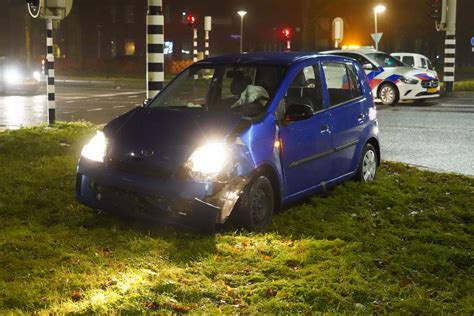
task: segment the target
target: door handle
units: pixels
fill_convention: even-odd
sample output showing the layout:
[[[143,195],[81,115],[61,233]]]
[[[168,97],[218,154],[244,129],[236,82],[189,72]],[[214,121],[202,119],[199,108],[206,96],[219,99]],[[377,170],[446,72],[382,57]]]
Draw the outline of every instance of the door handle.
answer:
[[[321,132],[322,134],[327,133],[331,132],[330,131],[330,128],[328,124],[325,124],[321,126]]]
[[[358,117],[358,122],[360,123],[364,123],[365,119],[365,115],[363,114],[359,114]]]

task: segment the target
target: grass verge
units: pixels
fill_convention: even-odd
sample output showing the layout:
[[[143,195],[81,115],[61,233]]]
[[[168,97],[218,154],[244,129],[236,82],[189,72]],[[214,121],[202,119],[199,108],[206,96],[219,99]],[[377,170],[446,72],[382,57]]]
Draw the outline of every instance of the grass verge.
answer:
[[[0,133],[0,314],[129,313],[184,313],[296,313],[329,312],[353,314],[396,312],[417,314],[474,313],[473,251],[474,179],[466,177],[422,171],[399,164],[383,163],[377,182],[368,186],[350,182],[333,190],[327,197],[314,197],[277,215],[272,225],[264,232],[259,234],[223,232],[213,237],[200,237],[188,232],[167,228],[151,227],[122,220],[106,214],[95,215],[74,201],[74,171],[80,148],[93,132],[93,125],[78,124],[59,124],[53,128],[40,127]]]
[[[454,90],[457,91],[474,91],[474,80],[469,81],[465,80],[467,81],[461,81],[455,82]]]

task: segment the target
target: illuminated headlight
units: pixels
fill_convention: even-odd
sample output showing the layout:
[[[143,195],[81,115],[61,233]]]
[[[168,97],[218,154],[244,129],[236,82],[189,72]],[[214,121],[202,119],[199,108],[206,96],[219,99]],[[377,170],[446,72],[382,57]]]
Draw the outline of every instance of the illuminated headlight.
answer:
[[[22,75],[20,71],[16,69],[12,68],[13,69],[7,69],[5,73],[4,74],[4,81],[10,84],[16,84],[20,83],[22,79]]]
[[[41,77],[40,72],[36,71],[33,73],[33,78],[38,81],[40,81]]]
[[[98,131],[97,133],[89,142],[83,149],[81,153],[82,157],[86,158],[93,161],[99,162],[103,162],[106,152],[107,143],[106,138],[103,132]]]
[[[418,83],[419,82],[418,79],[411,77],[401,77],[400,80],[405,83],[408,84],[413,84],[413,85]]]
[[[223,143],[209,143],[195,150],[186,163],[186,167],[189,168],[193,175],[197,175],[198,178],[209,179],[215,177],[221,173],[230,162],[230,156],[228,147]]]

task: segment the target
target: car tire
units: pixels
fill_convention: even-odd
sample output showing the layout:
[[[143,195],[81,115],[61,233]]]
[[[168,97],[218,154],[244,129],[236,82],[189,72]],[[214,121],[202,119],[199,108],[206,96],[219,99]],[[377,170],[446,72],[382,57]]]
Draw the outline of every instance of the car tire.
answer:
[[[398,90],[393,84],[389,83],[384,83],[380,88],[378,97],[384,105],[388,105],[392,106],[397,104],[399,100],[399,94]]]
[[[374,181],[376,177],[377,172],[377,168],[379,164],[377,151],[372,144],[369,143],[364,146],[357,171],[356,180],[360,182],[366,183]]]
[[[275,205],[274,192],[273,187],[270,181],[267,177],[261,175],[256,177],[255,177],[245,189],[237,204],[235,217],[234,218],[238,225],[250,231],[258,231],[262,229],[271,222],[273,216]]]

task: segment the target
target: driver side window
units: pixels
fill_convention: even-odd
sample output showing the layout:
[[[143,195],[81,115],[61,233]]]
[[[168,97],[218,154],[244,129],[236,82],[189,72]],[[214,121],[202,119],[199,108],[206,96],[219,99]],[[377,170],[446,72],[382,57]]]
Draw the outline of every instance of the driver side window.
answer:
[[[302,104],[310,106],[315,113],[323,109],[323,104],[321,82],[319,69],[318,65],[306,67],[298,73],[288,89],[285,98],[285,102],[286,106],[293,104]]]

